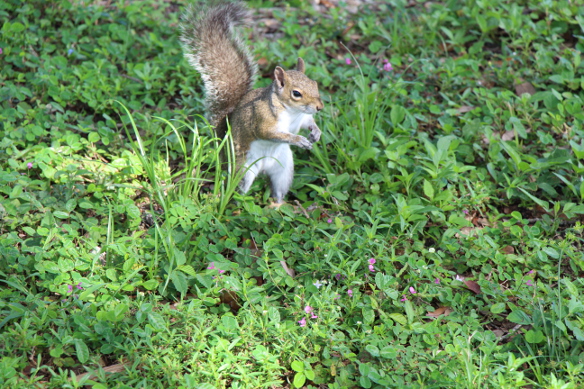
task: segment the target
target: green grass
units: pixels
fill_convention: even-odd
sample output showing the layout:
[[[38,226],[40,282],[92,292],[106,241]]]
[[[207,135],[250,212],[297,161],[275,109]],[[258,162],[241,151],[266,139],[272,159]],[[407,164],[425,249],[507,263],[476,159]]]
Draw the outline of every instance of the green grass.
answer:
[[[584,3],[580,1],[512,1],[376,2],[351,15],[345,7],[317,10],[298,0],[274,14],[279,38],[266,37],[261,26],[248,35],[257,57],[265,60],[260,73],[269,74],[277,64],[290,68],[302,55],[310,77],[319,82],[326,107],[316,118],[324,134],[311,152],[295,149],[296,175],[286,206],[270,209],[266,181],[260,178],[245,197],[235,192],[237,181],[219,161],[219,150],[230,156],[230,142],[215,140],[203,117],[201,80],[182,57],[177,24],[182,4],[150,0],[133,2],[10,1],[1,3],[0,78],[0,388],[359,388],[579,388],[584,386],[584,260],[583,248],[584,182]],[[252,1],[252,8],[271,7],[273,2]]]

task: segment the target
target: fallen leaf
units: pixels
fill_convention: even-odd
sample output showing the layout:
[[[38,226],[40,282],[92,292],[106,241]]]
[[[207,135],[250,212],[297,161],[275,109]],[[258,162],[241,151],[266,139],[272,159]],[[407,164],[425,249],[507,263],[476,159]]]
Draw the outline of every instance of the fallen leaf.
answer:
[[[507,131],[501,136],[501,140],[506,141],[510,141],[514,139],[515,139],[515,131],[513,130],[509,130],[511,131]]]
[[[464,113],[469,112],[475,109],[477,107],[471,106],[462,106],[458,108],[457,109],[459,113]]]
[[[128,361],[127,363],[117,364],[108,366],[103,368],[104,373],[117,373],[122,372],[126,369],[125,368],[130,366],[131,365]],[[89,380],[93,380],[98,377],[95,374],[87,372],[88,373],[83,373],[76,376],[77,381],[81,380],[84,376],[90,375]]]
[[[502,338],[505,334],[505,332],[499,329],[497,329],[492,331],[495,335],[498,338]]]
[[[470,280],[465,280],[463,281],[467,288],[477,294],[479,294],[481,293],[481,289],[479,285],[474,281]]]
[[[516,93],[519,97],[523,94],[533,95],[537,92],[533,85],[528,82],[524,82],[515,86]]]
[[[220,302],[227,305],[232,309],[236,314],[241,307],[241,306],[239,302],[239,299],[236,293],[236,292],[229,290],[225,289],[223,290],[222,290],[219,297],[220,297]]]
[[[502,251],[507,254],[514,254],[514,250],[515,251],[513,247],[508,245],[504,247],[503,247]]]
[[[465,236],[469,236],[473,235],[473,232],[484,229],[481,227],[462,227],[461,229],[460,227],[460,232],[455,234],[455,237],[459,238]]]
[[[447,316],[454,311],[450,308],[441,306],[443,307],[440,307],[436,308],[436,310],[432,312],[428,312],[427,315],[428,316],[436,318],[442,315]]]
[[[287,274],[293,278],[295,277],[295,271],[287,266],[286,262],[283,260],[281,261],[280,262],[281,266],[283,267]]]

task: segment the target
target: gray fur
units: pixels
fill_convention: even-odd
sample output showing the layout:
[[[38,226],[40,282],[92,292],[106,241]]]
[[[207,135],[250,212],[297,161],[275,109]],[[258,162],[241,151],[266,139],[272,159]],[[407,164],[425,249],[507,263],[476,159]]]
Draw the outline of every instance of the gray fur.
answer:
[[[213,1],[212,4],[198,9],[192,4],[183,15],[181,27],[181,40],[185,55],[190,64],[200,73],[206,90],[205,102],[209,123],[214,126],[219,126],[221,122],[237,105],[245,94],[252,90],[257,72],[257,65],[253,60],[248,48],[234,31],[235,27],[244,24],[246,19],[250,19],[250,12],[241,2],[215,4]]]

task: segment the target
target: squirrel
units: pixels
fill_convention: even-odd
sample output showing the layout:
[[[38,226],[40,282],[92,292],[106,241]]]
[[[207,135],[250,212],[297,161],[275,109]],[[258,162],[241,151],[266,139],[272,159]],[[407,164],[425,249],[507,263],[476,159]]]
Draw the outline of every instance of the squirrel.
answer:
[[[241,193],[247,193],[258,174],[264,173],[270,178],[272,195],[277,205],[282,204],[293,180],[294,163],[290,145],[311,149],[313,143],[319,140],[321,132],[312,115],[324,108],[320,97],[317,83],[305,75],[305,62],[299,57],[295,70],[286,71],[278,65],[274,71],[274,79],[271,85],[265,88],[253,89],[258,67],[248,49],[234,28],[250,18],[250,11],[240,2],[222,2],[200,9],[190,6],[183,17],[181,40],[186,59],[201,75],[205,89],[205,104],[208,122],[215,128],[217,136],[222,139],[227,131],[227,121],[231,127],[231,133],[235,151],[237,169],[243,169],[244,174],[239,186]],[[309,129],[308,138],[298,135],[299,129]]]

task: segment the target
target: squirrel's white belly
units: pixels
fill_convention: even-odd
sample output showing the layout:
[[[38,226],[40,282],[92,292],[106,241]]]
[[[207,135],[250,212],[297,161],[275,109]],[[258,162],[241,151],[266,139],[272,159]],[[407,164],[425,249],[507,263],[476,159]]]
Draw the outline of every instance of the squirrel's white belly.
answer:
[[[249,152],[248,150],[246,165],[249,166],[253,165],[255,171],[258,173],[266,172],[272,170],[276,165],[279,167],[286,167],[289,163],[290,145],[286,143],[281,143],[265,140],[256,140],[251,142]]]

